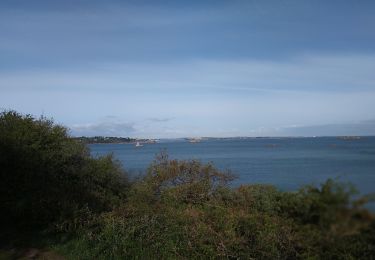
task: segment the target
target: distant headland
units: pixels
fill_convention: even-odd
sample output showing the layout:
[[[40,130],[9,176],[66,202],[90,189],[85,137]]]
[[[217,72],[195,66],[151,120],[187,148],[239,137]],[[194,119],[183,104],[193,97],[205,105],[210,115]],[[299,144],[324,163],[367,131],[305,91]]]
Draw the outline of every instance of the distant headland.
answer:
[[[80,137],[74,137],[74,139],[85,144],[117,144],[134,143],[138,142],[147,143],[154,143],[157,141],[153,139],[142,139],[126,137],[122,137],[102,136],[98,136],[90,137],[82,136]]]

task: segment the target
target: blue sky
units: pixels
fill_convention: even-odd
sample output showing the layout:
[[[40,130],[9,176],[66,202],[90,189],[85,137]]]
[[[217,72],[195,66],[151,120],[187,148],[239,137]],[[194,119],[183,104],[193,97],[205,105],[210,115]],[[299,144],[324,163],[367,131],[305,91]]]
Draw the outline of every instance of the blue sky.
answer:
[[[310,135],[375,135],[375,1],[301,1],[120,1],[71,0],[57,1],[1,0],[0,5],[0,108],[38,115],[43,114],[69,127],[73,135],[108,135],[144,137]]]

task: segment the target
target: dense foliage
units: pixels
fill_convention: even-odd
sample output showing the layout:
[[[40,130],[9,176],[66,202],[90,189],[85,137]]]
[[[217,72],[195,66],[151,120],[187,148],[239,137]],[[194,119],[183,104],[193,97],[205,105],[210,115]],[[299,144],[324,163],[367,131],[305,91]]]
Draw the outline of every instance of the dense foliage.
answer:
[[[7,227],[18,227],[23,229],[36,228],[44,228],[65,222],[87,212],[100,212],[112,209],[119,202],[126,190],[126,182],[120,166],[109,156],[96,159],[91,158],[86,147],[69,137],[65,128],[58,125],[54,125],[52,121],[45,118],[36,119],[29,115],[24,116],[12,111],[8,111],[0,113],[0,190],[1,224]]]
[[[11,226],[17,224],[36,227],[41,230],[53,225],[58,236],[71,235],[68,240],[59,240],[49,244],[50,248],[69,259],[126,259],[130,258],[145,259],[166,258],[177,259],[225,258],[236,259],[372,259],[375,254],[375,216],[361,207],[367,198],[352,200],[354,191],[350,185],[328,180],[319,187],[307,186],[295,192],[283,192],[270,185],[244,185],[235,189],[228,185],[233,178],[230,172],[219,171],[212,164],[203,164],[198,161],[185,161],[171,160],[164,152],[157,156],[144,177],[127,186],[122,178],[123,174],[117,164],[109,157],[94,159],[90,157],[85,147],[68,137],[65,129],[45,119],[35,119],[29,116],[22,116],[14,112],[3,112],[0,117],[1,167],[1,205],[5,223]]]
[[[375,253],[375,224],[373,215],[358,206],[350,207],[350,196],[353,192],[350,186],[329,180],[320,187],[307,186],[296,192],[282,192],[269,185],[245,185],[235,189],[226,186],[233,177],[228,173],[220,172],[211,165],[205,165],[195,161],[184,161],[170,160],[163,154],[153,163],[144,179],[134,184],[130,190],[128,200],[120,207],[110,213],[104,215],[93,225],[85,230],[80,237],[60,248],[64,252],[70,252],[71,258],[94,259],[113,259],[130,258],[151,259],[156,257],[196,259],[207,258],[261,259],[371,259]]]

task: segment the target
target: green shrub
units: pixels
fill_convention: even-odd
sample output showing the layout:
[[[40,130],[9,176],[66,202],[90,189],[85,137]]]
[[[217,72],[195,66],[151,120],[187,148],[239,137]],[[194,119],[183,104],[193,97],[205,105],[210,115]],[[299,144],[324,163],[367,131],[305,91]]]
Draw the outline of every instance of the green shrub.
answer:
[[[124,193],[126,186],[126,177],[119,164],[115,162],[111,156],[95,159],[91,158],[86,147],[68,136],[67,129],[45,118],[36,119],[29,115],[21,115],[13,111],[5,111],[0,114],[0,191],[1,223],[4,227],[41,228],[49,227],[53,224],[64,223],[64,230],[68,227],[68,220],[73,220],[94,212],[100,212],[111,209],[117,204]]]
[[[166,154],[162,153],[150,167],[147,174],[131,187],[127,201],[120,207],[105,215],[83,235],[77,243],[74,252],[87,252],[83,259],[97,258],[104,259],[138,258],[142,259],[167,258],[200,259],[204,258],[259,259],[342,259],[368,258],[375,249],[371,248],[374,218],[367,210],[349,206],[352,190],[345,185],[329,180],[319,188],[311,186],[306,187],[297,192],[282,192],[269,185],[244,185],[238,188],[230,188],[227,184],[233,177],[230,173],[219,171],[210,164],[203,164],[196,160],[188,161],[169,160]]]
[[[229,172],[217,170],[212,164],[203,164],[195,160],[170,160],[165,152],[158,155],[143,178],[129,185],[120,166],[110,155],[93,159],[84,145],[70,138],[66,129],[44,118],[36,119],[28,115],[24,116],[12,111],[0,113],[0,193],[1,227],[3,231],[9,228],[44,230],[51,226],[60,231],[58,235],[67,239],[52,242],[48,245],[70,259],[218,259],[373,259],[375,252],[375,216],[361,206],[371,197],[364,197],[353,201],[354,190],[351,186],[329,179],[319,187],[307,186],[295,192],[283,192],[270,185],[244,185],[234,189],[228,185],[234,176]]]

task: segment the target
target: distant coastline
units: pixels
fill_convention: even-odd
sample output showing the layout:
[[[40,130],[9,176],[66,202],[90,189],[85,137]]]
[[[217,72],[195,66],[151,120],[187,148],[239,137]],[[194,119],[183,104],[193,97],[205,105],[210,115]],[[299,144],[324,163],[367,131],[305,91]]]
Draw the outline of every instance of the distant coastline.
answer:
[[[148,143],[154,143],[157,141],[153,139],[142,139],[126,137],[116,137],[98,136],[90,137],[82,136],[80,137],[73,137],[73,139],[74,139],[85,144],[132,144],[137,142]]]
[[[193,137],[171,138],[163,138],[159,139],[143,138],[118,137],[110,136],[97,136],[89,137],[85,136],[77,137],[72,138],[76,140],[85,144],[133,144],[137,142],[144,143],[152,144],[164,140],[164,141],[169,140],[169,141],[174,140],[180,140],[192,142],[190,141],[195,140],[203,141],[208,140],[238,140],[261,139],[285,139],[308,138],[331,138],[333,137],[342,140],[352,141],[359,140],[369,137],[374,137],[372,136],[354,136],[348,135],[346,136],[265,136],[249,137],[245,136],[225,137]]]

